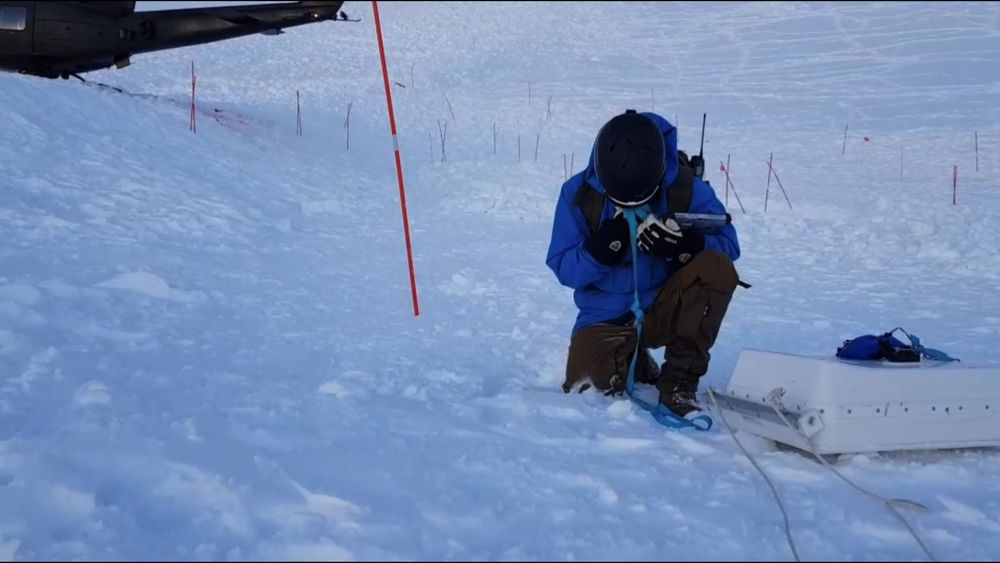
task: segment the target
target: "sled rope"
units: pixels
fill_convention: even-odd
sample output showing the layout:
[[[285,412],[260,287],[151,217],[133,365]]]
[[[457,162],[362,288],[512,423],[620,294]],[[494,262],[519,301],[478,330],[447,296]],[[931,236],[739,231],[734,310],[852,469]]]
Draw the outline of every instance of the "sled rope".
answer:
[[[770,488],[783,517],[786,539],[795,561],[797,562],[801,561],[791,532],[790,521],[787,511],[775,486],[764,470],[756,461],[750,453],[737,438],[735,433],[718,404],[713,389],[709,386],[707,393],[711,400],[716,411],[726,427],[734,441],[742,452],[761,475]]]
[[[928,508],[923,504],[907,499],[891,499],[870,491],[856,484],[841,473],[817,453],[811,439],[790,423],[782,411],[783,406],[779,400],[784,391],[779,388],[772,391],[768,397],[768,404],[786,426],[801,437],[807,445],[809,452],[827,468],[853,488],[871,497],[885,506],[906,528],[927,557],[929,561],[937,561],[933,555],[912,526],[896,508],[899,507],[916,512],[927,512]]]

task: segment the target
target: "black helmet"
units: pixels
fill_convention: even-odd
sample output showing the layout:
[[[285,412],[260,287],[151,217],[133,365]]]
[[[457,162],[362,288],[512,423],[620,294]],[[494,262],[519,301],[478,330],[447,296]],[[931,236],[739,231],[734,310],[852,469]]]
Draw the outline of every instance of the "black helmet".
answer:
[[[662,133],[652,120],[630,109],[623,114],[615,116],[602,127],[596,139],[595,162],[596,173],[609,199],[621,207],[636,207],[648,201],[656,193],[665,172],[665,146]]]

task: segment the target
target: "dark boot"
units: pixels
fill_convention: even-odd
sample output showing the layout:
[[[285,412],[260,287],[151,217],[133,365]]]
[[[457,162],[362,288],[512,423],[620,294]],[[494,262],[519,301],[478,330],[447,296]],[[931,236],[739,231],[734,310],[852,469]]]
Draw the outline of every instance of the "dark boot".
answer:
[[[663,376],[658,386],[660,391],[659,402],[680,418],[691,419],[703,412],[697,401],[696,394],[698,384],[697,379],[691,380],[684,380]]]

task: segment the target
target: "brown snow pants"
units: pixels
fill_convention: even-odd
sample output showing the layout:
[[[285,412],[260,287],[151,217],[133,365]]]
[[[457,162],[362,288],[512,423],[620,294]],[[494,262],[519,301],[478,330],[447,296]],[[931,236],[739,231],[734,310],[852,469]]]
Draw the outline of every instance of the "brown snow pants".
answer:
[[[697,255],[685,267],[674,273],[660,290],[654,302],[645,315],[636,378],[639,382],[656,383],[661,393],[676,391],[696,391],[699,379],[707,372],[710,354],[738,282],[738,275],[732,262],[726,255],[715,251],[706,251]],[[567,393],[575,389],[582,392],[591,386],[606,392],[620,392],[624,387],[635,346],[634,319],[625,324],[597,324],[581,328],[571,337],[563,389]],[[647,349],[667,347],[667,359],[661,371]]]

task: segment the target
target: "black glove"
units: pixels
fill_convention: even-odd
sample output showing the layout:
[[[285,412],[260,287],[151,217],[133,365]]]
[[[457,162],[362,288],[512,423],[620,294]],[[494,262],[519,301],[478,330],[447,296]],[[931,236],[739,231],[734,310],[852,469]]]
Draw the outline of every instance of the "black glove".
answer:
[[[628,223],[624,215],[620,214],[602,224],[584,243],[585,248],[596,261],[608,266],[615,266],[622,261],[630,244],[628,228]]]
[[[676,260],[682,265],[687,263],[695,255],[704,250],[705,246],[704,236],[696,231],[682,232],[677,222],[670,216],[663,220],[651,214],[638,228],[637,243],[638,248],[654,257],[670,260]]]

